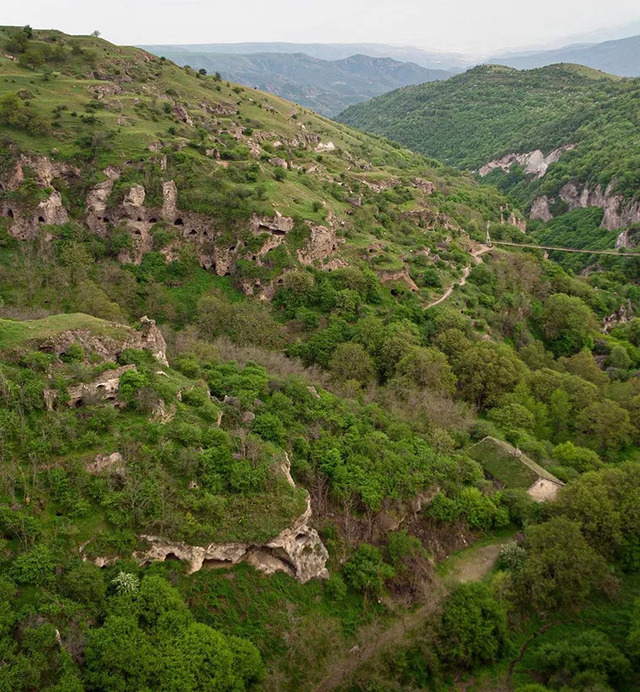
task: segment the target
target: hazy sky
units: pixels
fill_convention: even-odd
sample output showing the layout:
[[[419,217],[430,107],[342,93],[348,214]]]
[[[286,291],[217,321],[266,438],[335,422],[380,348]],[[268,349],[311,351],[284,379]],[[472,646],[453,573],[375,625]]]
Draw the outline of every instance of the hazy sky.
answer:
[[[89,33],[97,28],[109,40],[123,44],[232,42],[251,41],[334,42],[378,42],[418,46],[427,49],[477,53],[489,53],[506,48],[548,43],[603,27],[618,25],[640,19],[640,3],[636,0],[446,0],[235,0],[107,0],[4,0],[0,21],[4,24],[31,25],[35,28],[57,28],[69,33]]]

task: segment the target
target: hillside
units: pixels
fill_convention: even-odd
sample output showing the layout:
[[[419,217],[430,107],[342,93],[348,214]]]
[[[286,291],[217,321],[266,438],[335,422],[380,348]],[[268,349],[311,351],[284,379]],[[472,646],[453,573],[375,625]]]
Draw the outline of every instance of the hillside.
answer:
[[[518,248],[527,224],[512,202],[493,186],[388,141],[338,124],[283,99],[175,65],[138,49],[115,46],[96,37],[5,27],[0,37],[0,691],[214,690],[444,689],[462,674],[508,690],[542,680],[552,691],[587,680],[621,690],[638,688],[634,603],[640,557],[637,501],[640,484],[640,298],[637,255],[623,252],[589,258],[588,271],[573,272],[534,247]],[[512,453],[540,478],[565,485],[547,502],[512,476]],[[567,236],[598,221],[580,208],[560,230]],[[489,437],[502,454],[473,460],[476,444]],[[565,672],[564,659],[545,655],[549,645],[570,659],[578,646],[580,663]],[[575,621],[573,613],[590,604],[599,616]],[[484,245],[486,231],[510,246]],[[534,638],[542,663],[525,649]]]
[[[405,63],[387,58],[374,58],[364,55],[353,55],[343,59],[330,61],[313,58],[302,53],[279,53],[229,54],[178,49],[166,46],[153,48],[152,52],[170,59],[180,65],[189,65],[197,70],[204,68],[209,74],[220,73],[224,79],[266,91],[309,108],[329,117],[337,115],[350,105],[361,102],[401,86],[449,78],[453,74],[442,70],[430,70],[411,63]]]
[[[500,64],[523,70],[527,70],[560,63],[566,63],[579,64],[611,74],[626,77],[640,77],[640,36],[631,36],[621,39],[611,40],[596,44],[568,46],[552,50],[534,52],[520,55],[516,54],[502,57],[497,56],[489,61],[493,64]]]
[[[640,152],[636,135],[638,125],[636,105],[640,96],[640,81],[622,80],[581,66],[555,65],[522,73],[507,67],[481,66],[445,82],[404,88],[349,109],[340,117],[343,122],[392,138],[412,148],[462,168],[476,169],[490,181],[516,197],[526,209],[532,208],[532,216],[546,221],[559,213],[583,206],[605,207],[605,227],[612,231],[640,220],[638,206],[634,199],[640,187],[637,170]]]

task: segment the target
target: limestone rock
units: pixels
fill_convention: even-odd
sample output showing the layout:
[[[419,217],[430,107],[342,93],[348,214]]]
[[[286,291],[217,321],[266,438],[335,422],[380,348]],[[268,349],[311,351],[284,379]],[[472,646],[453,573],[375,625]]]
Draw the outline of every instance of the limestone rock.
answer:
[[[193,126],[193,122],[191,118],[186,109],[181,104],[175,103],[172,109],[172,114],[179,120],[190,126]]]
[[[419,292],[419,288],[412,279],[406,266],[404,269],[393,272],[394,271],[384,271],[378,272],[381,282],[384,284],[399,282],[406,284],[412,292]]]
[[[338,250],[338,241],[334,224],[334,219],[330,215],[329,220],[329,227],[325,226],[311,226],[311,230],[310,238],[306,246],[297,252],[298,259],[302,265],[309,266],[328,257]]]
[[[329,152],[333,151],[337,148],[336,147],[334,143],[330,141],[326,142],[328,143],[321,143],[323,142],[318,143],[316,147],[316,151],[320,153],[323,152]]]
[[[543,196],[533,201],[529,215],[532,220],[539,220],[545,222],[547,222],[553,218],[549,208],[549,200],[547,196]]]
[[[258,545],[242,543],[212,544],[205,546],[192,546],[182,542],[171,542],[156,536],[146,535],[139,536],[149,544],[148,550],[135,552],[132,556],[143,564],[153,561],[163,561],[171,557],[189,562],[189,575],[206,567],[219,567],[230,566],[245,561],[264,573],[269,575],[279,571],[286,572],[303,584],[314,578],[328,578],[329,574],[326,565],[328,553],[316,530],[309,527],[308,523],[312,515],[311,501],[308,493],[305,511],[294,521],[292,525],[266,544]],[[296,487],[290,472],[290,460],[286,453],[280,468],[290,486]]]
[[[178,192],[177,187],[174,181],[163,182],[162,194],[163,192],[163,200],[162,215],[164,219],[173,221],[174,218],[177,214],[177,200]]]
[[[273,157],[269,159],[269,163],[274,166],[279,167],[286,169],[288,169],[288,164],[284,159],[277,157]]]
[[[119,380],[122,374],[128,371],[137,369],[135,365],[128,365],[112,370],[108,370],[90,383],[83,383],[68,389],[69,400],[68,407],[78,407],[84,404],[86,399],[101,399],[107,401],[114,401],[117,397],[119,386]]]
[[[422,190],[430,196],[435,190],[435,186],[433,182],[423,179],[415,177],[412,182],[414,187]]]
[[[250,221],[250,230],[255,234],[260,234],[266,232],[283,235],[291,231],[294,225],[294,221],[291,217],[286,217],[276,211],[275,217],[270,217],[253,215]]]
[[[500,169],[508,173],[514,163],[523,167],[526,174],[533,175],[537,178],[542,178],[546,173],[550,165],[557,162],[561,158],[562,154],[576,147],[572,143],[551,151],[546,157],[541,150],[537,150],[521,154],[513,153],[508,154],[499,159],[490,162],[480,168],[478,172],[481,177],[484,177],[496,169]]]
[[[100,454],[96,456],[94,461],[85,466],[85,470],[92,475],[99,475],[105,471],[121,471],[124,465],[124,460],[121,453],[117,452],[108,455]]]
[[[124,199],[124,204],[133,207],[141,207],[144,203],[146,194],[145,189],[142,185],[138,184],[134,184],[129,190],[126,195]]]

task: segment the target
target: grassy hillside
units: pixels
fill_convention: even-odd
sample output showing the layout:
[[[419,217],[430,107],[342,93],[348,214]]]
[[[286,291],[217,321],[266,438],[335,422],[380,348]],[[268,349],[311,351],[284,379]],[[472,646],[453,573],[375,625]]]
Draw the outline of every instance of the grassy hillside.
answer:
[[[640,180],[637,173],[640,156],[636,135],[639,124],[637,119],[640,84],[637,80],[624,80],[587,68],[574,65],[554,65],[546,68],[520,72],[507,67],[480,66],[444,82],[404,88],[349,109],[342,114],[341,121],[365,130],[390,137],[411,148],[463,168],[476,169],[509,153],[523,153],[540,149],[545,155],[562,145],[575,144],[576,148],[563,154],[559,162],[551,166],[543,179],[530,182],[520,169],[514,170],[510,180],[502,180],[503,173],[493,173],[492,182],[499,182],[526,203],[536,196],[555,194],[566,182],[587,183],[593,188],[598,184],[604,189],[614,180],[614,191],[632,198],[640,188]]]
[[[329,117],[336,116],[349,106],[364,101],[401,86],[448,78],[452,73],[443,70],[423,68],[413,63],[400,62],[389,58],[377,58],[366,55],[353,55],[341,60],[324,60],[301,53],[259,53],[238,54],[228,53],[223,50],[207,52],[176,48],[171,46],[159,46],[148,49],[154,54],[167,57],[180,65],[189,65],[197,70],[204,68],[211,74],[219,72],[223,78],[254,88],[264,90],[304,106]]]

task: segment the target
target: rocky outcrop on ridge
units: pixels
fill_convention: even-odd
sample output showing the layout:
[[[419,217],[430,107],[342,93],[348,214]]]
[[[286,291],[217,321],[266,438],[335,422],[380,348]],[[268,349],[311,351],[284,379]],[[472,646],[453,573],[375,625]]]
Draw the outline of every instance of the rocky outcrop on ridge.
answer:
[[[481,167],[478,172],[481,177],[485,177],[494,170],[499,169],[507,173],[514,163],[524,168],[525,175],[533,175],[537,178],[542,178],[546,173],[550,165],[557,162],[561,158],[562,154],[575,148],[572,143],[551,151],[546,157],[541,150],[518,154],[519,153],[510,153],[499,159],[490,162]]]

